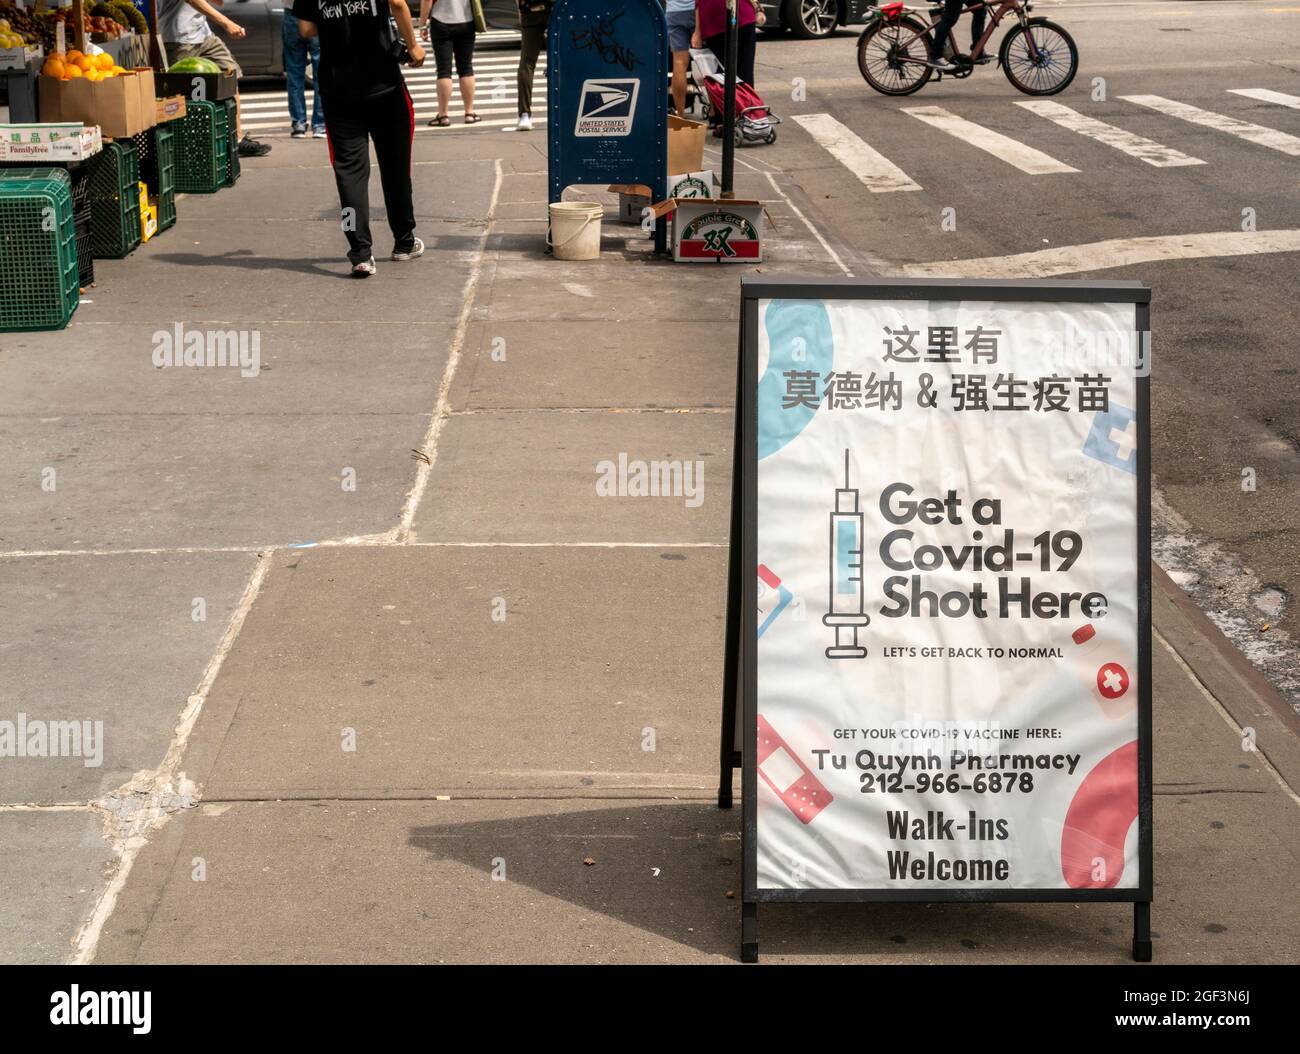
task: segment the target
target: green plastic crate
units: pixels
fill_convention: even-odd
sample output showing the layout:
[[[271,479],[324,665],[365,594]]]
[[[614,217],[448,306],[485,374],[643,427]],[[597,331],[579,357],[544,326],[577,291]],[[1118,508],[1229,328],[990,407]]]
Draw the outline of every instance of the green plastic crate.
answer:
[[[185,118],[170,123],[176,132],[176,191],[187,193],[214,193],[226,185],[228,173],[227,138],[224,132],[226,121],[224,104],[200,100],[187,100]]]
[[[103,151],[94,157],[90,165],[90,189],[92,249],[96,258],[121,258],[133,251],[141,243],[138,158],[134,144],[126,140],[105,143]]]
[[[175,134],[169,122],[155,126],[132,137],[139,158],[140,180],[146,184],[150,198],[156,200],[158,208],[158,233],[174,225],[176,221],[175,190]]]
[[[241,176],[241,166],[238,151],[238,129],[236,102],[233,98],[223,101],[226,108],[228,157],[227,186],[233,186]]]
[[[65,328],[79,302],[78,267],[71,188],[67,173],[58,169],[0,170],[0,331],[24,331]]]
[[[159,125],[154,128],[154,162],[152,174],[155,182],[149,184],[151,195],[156,195],[158,208],[158,232],[165,230],[176,224],[177,214],[175,196],[176,165],[175,144],[175,133],[169,125]]]

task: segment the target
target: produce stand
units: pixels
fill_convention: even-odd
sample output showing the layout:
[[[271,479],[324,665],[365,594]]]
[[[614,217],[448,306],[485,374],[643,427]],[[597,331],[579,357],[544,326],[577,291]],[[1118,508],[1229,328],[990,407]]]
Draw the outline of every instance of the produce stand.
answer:
[[[36,0],[0,0],[0,87],[10,100],[8,119],[0,112],[0,224],[7,234],[0,242],[0,330],[60,328],[69,322],[82,290],[95,282],[95,259],[120,258],[177,222],[177,193],[213,193],[239,179],[239,164],[233,137],[236,78],[209,64],[168,73],[158,36],[156,0],[145,0],[143,16],[128,0],[73,0],[69,6],[36,11]],[[44,207],[58,214],[54,230],[34,230],[31,220]]]

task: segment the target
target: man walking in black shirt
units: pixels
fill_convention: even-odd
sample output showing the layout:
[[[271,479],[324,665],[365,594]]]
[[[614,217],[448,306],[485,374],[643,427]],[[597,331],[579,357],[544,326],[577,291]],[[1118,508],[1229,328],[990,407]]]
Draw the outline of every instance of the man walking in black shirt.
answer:
[[[394,39],[389,19],[390,11],[398,27],[412,66],[421,66],[426,55],[417,40],[406,0],[294,0],[292,9],[304,38],[319,37],[321,46],[319,89],[325,106],[327,138],[340,199],[353,277],[368,277],[376,272],[369,221],[370,141],[374,142],[389,225],[394,237],[393,260],[406,261],[421,256],[425,244],[416,236],[411,176],[411,150],[414,131],[414,109],[398,64],[402,44]]]

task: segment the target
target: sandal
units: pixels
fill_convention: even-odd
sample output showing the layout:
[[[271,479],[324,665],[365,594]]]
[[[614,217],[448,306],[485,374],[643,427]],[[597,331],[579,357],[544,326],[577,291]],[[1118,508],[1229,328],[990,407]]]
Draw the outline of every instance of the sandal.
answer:
[[[433,127],[449,127],[451,123],[449,116],[443,115],[439,115],[428,121],[426,126]]]
[[[464,124],[472,124],[480,122],[482,118],[477,113],[467,112],[464,117]]]

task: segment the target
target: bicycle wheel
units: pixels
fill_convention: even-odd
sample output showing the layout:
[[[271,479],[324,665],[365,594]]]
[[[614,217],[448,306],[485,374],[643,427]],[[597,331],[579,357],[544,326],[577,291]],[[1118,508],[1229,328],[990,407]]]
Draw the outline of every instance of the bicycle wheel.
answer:
[[[912,94],[921,88],[930,78],[933,69],[923,64],[928,55],[929,35],[926,25],[913,17],[905,17],[892,21],[882,21],[862,34],[858,43],[858,66],[863,77],[873,89],[883,94],[897,96]]]
[[[1011,29],[1003,40],[1000,50],[1000,62],[1009,81],[1018,90],[1028,95],[1039,96],[1052,95],[1063,91],[1073,80],[1078,68],[1078,50],[1072,38],[1062,27],[1044,18],[1029,19],[1027,26],[1017,26]],[[1034,45],[1031,52],[1030,36]]]

